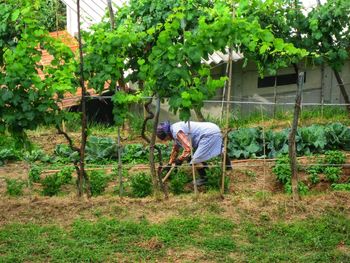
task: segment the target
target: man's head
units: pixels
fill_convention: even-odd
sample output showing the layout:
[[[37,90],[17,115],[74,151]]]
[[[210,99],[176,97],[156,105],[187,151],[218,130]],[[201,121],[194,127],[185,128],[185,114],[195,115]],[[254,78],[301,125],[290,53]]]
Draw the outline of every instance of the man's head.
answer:
[[[170,128],[170,124],[171,125],[169,121],[166,121],[162,122],[158,125],[156,134],[159,139],[161,140],[165,140],[171,136]]]

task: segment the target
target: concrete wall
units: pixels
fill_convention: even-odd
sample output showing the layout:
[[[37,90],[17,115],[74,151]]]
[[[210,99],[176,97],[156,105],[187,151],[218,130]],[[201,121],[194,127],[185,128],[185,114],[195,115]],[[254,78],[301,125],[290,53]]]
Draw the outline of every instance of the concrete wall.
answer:
[[[333,72],[329,67],[325,67],[323,74],[321,66],[311,66],[304,68],[305,62],[299,65],[301,71],[306,72],[306,78],[303,89],[303,103],[322,103],[323,96],[323,103],[344,103]],[[235,62],[233,68],[231,94],[231,101],[260,102],[275,102],[275,87],[258,88],[258,79],[259,75],[254,64],[250,63],[244,68],[242,68],[242,62]],[[238,118],[253,112],[257,112],[263,111],[271,114],[275,111],[285,111],[293,109],[294,105],[277,105],[279,106],[270,105],[236,104],[230,103],[231,112]],[[210,116],[211,121],[220,119],[222,108],[222,89],[218,89],[216,96],[212,99],[217,101],[205,103],[202,112],[205,117]],[[291,85],[276,86],[276,103],[295,103],[296,85]],[[341,73],[344,82],[347,90],[350,96],[350,60],[345,65]],[[169,119],[173,121],[177,121],[178,117],[168,111],[168,106],[166,103],[161,105],[161,120]],[[226,64],[213,68],[212,73],[213,77],[219,77],[225,75]],[[290,67],[278,71],[278,75],[295,73],[294,68]],[[192,120],[197,120],[193,111]],[[224,113],[226,108],[226,104],[224,104]]]
[[[101,21],[107,10],[107,0],[99,0],[95,1],[89,0],[80,0],[80,10],[81,16],[80,20],[82,29],[86,30],[92,25]],[[66,5],[67,15],[67,31],[74,37],[77,33],[77,0],[60,0]],[[125,0],[112,0],[112,4],[114,8],[114,11],[116,11],[116,6],[120,6],[127,1]]]

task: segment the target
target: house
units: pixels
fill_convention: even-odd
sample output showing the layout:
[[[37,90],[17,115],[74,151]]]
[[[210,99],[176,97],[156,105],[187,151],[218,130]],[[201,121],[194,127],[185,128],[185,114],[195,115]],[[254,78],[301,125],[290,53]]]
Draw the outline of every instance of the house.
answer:
[[[108,7],[107,4],[108,0],[100,0],[96,1],[86,0],[80,0],[81,28],[86,29],[92,25],[101,21],[103,17],[106,13]],[[77,12],[77,0],[60,0],[66,5],[67,19],[67,30],[72,36],[76,35],[78,31]],[[111,0],[114,11],[117,6],[121,6],[128,1],[124,0]]]

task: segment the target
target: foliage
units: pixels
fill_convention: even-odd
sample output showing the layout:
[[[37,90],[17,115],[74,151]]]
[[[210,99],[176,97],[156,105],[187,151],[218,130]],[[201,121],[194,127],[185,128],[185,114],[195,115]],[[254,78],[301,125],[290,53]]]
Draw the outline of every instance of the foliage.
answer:
[[[309,165],[311,166],[307,167],[306,172],[310,175],[309,177],[310,181],[314,184],[316,184],[320,181],[319,174],[323,172],[325,167],[323,165],[323,160],[319,158],[318,158],[316,162],[318,163],[314,165]]]
[[[214,167],[210,167],[206,170],[208,181],[206,185],[206,188],[210,190],[219,190],[221,189],[222,173],[222,168],[218,166]],[[229,188],[229,186],[230,180],[228,176],[225,177],[224,187],[224,191],[227,192]]]
[[[349,56],[348,52],[348,48],[350,44],[350,40],[349,36],[350,32],[348,15],[350,10],[350,3],[346,0],[329,0],[319,7],[314,9],[309,13],[308,18],[309,28],[310,32],[309,36],[311,41],[310,47],[321,55],[316,62],[320,63],[325,62],[336,71],[340,72],[345,62]]]
[[[59,158],[55,160],[65,163],[70,162],[77,161],[79,157],[79,153],[75,151],[73,151],[69,145],[63,144],[59,144],[55,146],[54,154]]]
[[[105,190],[110,179],[110,175],[109,177],[104,171],[100,170],[93,170],[88,173],[90,181],[91,190],[91,194],[94,196],[101,195]]]
[[[333,183],[339,181],[341,173],[341,168],[339,167],[335,167],[329,166],[331,167],[327,167],[324,169],[324,173],[327,179],[328,180]]]
[[[58,173],[54,173],[54,174],[47,175],[42,181],[41,183],[43,188],[42,190],[42,194],[46,196],[52,196],[57,195],[60,191],[62,185],[62,181],[61,181],[59,176]]]
[[[20,159],[19,154],[20,153],[13,149],[0,149],[0,166],[4,164],[6,161],[13,160],[18,160]]]
[[[230,157],[237,158],[248,158],[263,157],[263,147],[265,147],[265,154],[270,158],[274,158],[282,154],[288,154],[288,143],[289,129],[285,129],[280,131],[267,130],[265,134],[265,146],[263,144],[263,140],[261,128],[240,128],[229,133],[228,153]],[[327,149],[346,149],[348,144],[348,136],[350,136],[350,128],[340,123],[331,123],[333,124],[321,125],[314,125],[298,128],[296,137],[297,153],[299,156],[308,155],[315,153],[320,153],[327,152]]]
[[[48,196],[52,196],[56,195],[60,192],[61,188],[62,185],[71,183],[72,178],[72,173],[74,169],[73,167],[66,167],[61,170],[60,171],[53,174],[48,175],[43,179],[41,180],[42,188],[43,186],[42,193],[43,195]]]
[[[53,161],[51,157],[46,154],[45,153],[43,150],[39,149],[32,149],[32,150],[25,152],[25,153],[23,158],[28,162],[42,161],[43,162],[51,162]]]
[[[327,144],[327,142],[325,134],[324,127],[323,127],[319,125],[311,125],[313,126],[306,127],[302,127],[297,130],[296,142],[297,144],[297,152],[301,155],[309,155],[312,153],[317,153],[322,152]]]
[[[104,138],[92,136],[89,136],[86,146],[86,161],[89,162],[97,162],[101,161],[105,159],[116,159],[118,154],[117,145],[115,141],[111,138]]]
[[[325,164],[334,165],[340,165],[344,164],[346,160],[346,156],[343,152],[335,150],[331,151],[327,151],[325,152],[324,161]]]
[[[186,184],[190,182],[191,180],[186,172],[182,170],[180,170],[171,178],[170,183],[170,190],[173,194],[178,195],[186,192],[185,188]]]
[[[332,185],[332,189],[336,191],[350,191],[350,183],[346,183],[340,184],[335,183],[333,184]]]
[[[328,144],[328,148],[333,149],[339,149],[350,150],[350,130],[347,126],[338,122],[336,123],[332,123],[327,125],[325,128],[326,135]]]
[[[228,153],[230,157],[240,158],[242,157],[247,158],[251,157],[255,157],[260,154],[261,154],[263,147],[260,142],[261,134],[261,130],[258,128],[241,128],[228,134],[229,139],[228,148]]]
[[[74,170],[74,167],[66,166],[58,172],[58,177],[62,184],[69,184],[72,180],[72,174]]]
[[[266,147],[268,154],[268,158],[273,158],[277,156],[282,155],[288,154],[288,148],[289,150],[288,143],[288,138],[290,130],[291,129],[283,129],[285,130],[275,132],[271,130],[268,130],[265,135]]]
[[[302,195],[306,195],[309,191],[309,189],[307,185],[305,185],[305,183],[300,181],[299,183],[298,181],[298,184],[297,189],[299,194]],[[291,182],[288,182],[288,183],[284,185],[285,192],[289,194],[292,194],[292,189]]]
[[[6,193],[10,196],[19,196],[23,195],[23,189],[25,185],[25,184],[22,180],[14,179],[8,179],[8,178],[4,181],[6,181]]]
[[[20,160],[22,157],[22,151],[20,143],[14,138],[6,135],[1,135],[0,133],[0,166],[1,166],[6,162],[12,160]]]
[[[126,163],[133,163],[146,162],[149,160],[147,154],[147,152],[145,148],[142,144],[128,144],[124,146],[122,150],[122,161]]]
[[[41,24],[50,32],[61,30],[65,29],[66,23],[66,7],[64,3],[60,1],[56,0],[41,0],[37,14],[39,15],[38,20],[39,18],[40,24]]]
[[[75,86],[74,78],[75,64],[73,52],[69,48],[59,41],[52,38],[39,22],[37,15],[39,5],[38,1],[33,2],[28,0],[20,1],[9,0],[0,4],[0,8],[1,12],[6,12],[1,15],[0,38],[0,65],[2,69],[0,73],[0,82],[3,86],[0,90],[0,108],[2,113],[0,123],[0,132],[4,132],[6,128],[10,133],[18,136],[22,136],[26,129],[34,129],[41,124],[59,124],[65,114],[60,111],[57,103],[62,98],[64,93],[68,91],[72,91]],[[46,50],[53,58],[49,65],[45,65],[39,63],[43,55],[43,50]]]
[[[41,181],[41,175],[42,169],[38,166],[32,166],[28,174],[29,180],[31,182],[37,183]]]
[[[149,174],[142,172],[136,174],[131,177],[131,188],[132,194],[134,197],[138,197],[140,198],[145,197],[152,194],[152,180]]]
[[[285,184],[290,183],[292,174],[291,175],[291,170],[289,158],[287,155],[282,155],[277,158],[276,163],[272,170],[275,174],[280,182],[285,185]]]

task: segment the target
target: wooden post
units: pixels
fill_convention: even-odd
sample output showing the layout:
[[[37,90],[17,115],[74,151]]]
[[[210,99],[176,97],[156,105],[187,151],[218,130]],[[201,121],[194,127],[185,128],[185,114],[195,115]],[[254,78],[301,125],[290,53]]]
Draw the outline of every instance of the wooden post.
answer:
[[[115,25],[115,21],[113,9],[111,0],[107,0],[108,9],[109,11],[110,19],[111,29],[113,30]]]
[[[122,169],[121,152],[120,134],[120,126],[118,126],[118,158],[118,168],[119,186],[119,196],[122,197],[123,195],[123,186]]]
[[[196,197],[198,197],[198,191],[196,183],[196,171],[194,163],[192,161],[192,174],[193,178],[194,192]],[[192,139],[192,135],[191,130],[190,121],[188,121],[189,137],[190,141],[191,153],[191,160],[193,156],[193,154]]]
[[[154,152],[155,148],[156,134],[159,118],[160,110],[160,99],[161,98],[157,97],[156,102],[156,111],[154,119],[152,134],[150,144],[150,159],[151,171],[152,179],[154,190],[154,195],[156,199],[160,199],[160,182],[158,183],[157,173],[155,165],[155,156]]]
[[[299,117],[301,108],[302,94],[303,85],[304,81],[304,72],[299,72],[298,77],[297,91],[295,104],[293,121],[292,128],[289,135],[289,154],[292,178],[291,178],[293,201],[300,200],[300,196],[298,192],[298,174],[297,170],[296,149],[296,145],[295,138],[297,130]]]
[[[229,70],[228,87],[226,101],[226,121],[224,135],[224,145],[223,154],[222,171],[222,175],[220,193],[222,198],[223,198],[224,192],[226,172],[226,163],[227,153],[228,135],[229,125],[230,107],[230,103],[232,84],[232,50],[230,47],[229,52],[229,62],[228,60],[229,66]]]
[[[226,92],[227,84],[228,81],[226,80],[224,84],[222,95],[221,112],[220,118],[220,122],[222,122],[223,118],[224,108],[224,101],[226,96]],[[229,68],[230,64],[228,63],[227,62],[225,76],[229,76]]]
[[[275,75],[274,90],[274,101],[273,116],[274,121],[276,117],[277,107],[277,74]]]

